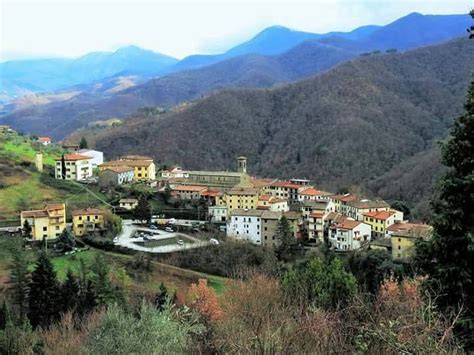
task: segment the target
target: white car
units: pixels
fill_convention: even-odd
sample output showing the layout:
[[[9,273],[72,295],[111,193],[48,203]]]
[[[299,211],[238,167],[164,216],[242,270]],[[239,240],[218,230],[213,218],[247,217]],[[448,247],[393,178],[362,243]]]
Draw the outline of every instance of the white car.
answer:
[[[184,241],[180,239],[178,241],[177,239],[177,244],[180,245],[184,245]]]
[[[172,228],[168,227],[166,227],[165,230],[167,232],[171,232],[169,233],[174,232]]]
[[[118,237],[114,237],[113,241],[114,243],[118,243],[119,239]]]
[[[217,239],[213,238],[212,237],[209,241],[211,245],[219,245],[219,241]]]
[[[172,218],[168,220],[168,223],[171,224],[176,224],[176,219],[174,218]]]

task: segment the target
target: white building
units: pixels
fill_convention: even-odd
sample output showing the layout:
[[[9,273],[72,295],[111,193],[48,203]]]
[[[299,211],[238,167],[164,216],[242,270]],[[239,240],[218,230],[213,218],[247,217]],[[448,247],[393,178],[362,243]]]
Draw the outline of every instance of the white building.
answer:
[[[265,209],[274,212],[284,212],[289,211],[288,200],[281,198],[276,197],[269,195],[263,195],[259,197],[257,204],[257,209]]]
[[[228,211],[226,206],[214,205],[215,206],[210,206],[208,207],[208,211],[211,222],[218,223],[226,222],[227,220],[227,213]]]
[[[371,238],[371,226],[368,224],[350,219],[346,219],[341,222],[330,227],[329,234],[329,243],[332,248],[339,251],[347,251],[360,249],[365,242],[370,242]]]
[[[266,211],[260,210],[246,210],[238,209],[232,211],[230,218],[227,225],[227,237],[248,241],[258,245],[262,245],[262,235],[261,231],[262,219],[262,214]]]
[[[125,209],[128,210],[133,210],[138,204],[138,200],[134,198],[122,198],[124,199],[120,199],[119,204],[120,207]]]
[[[103,156],[103,152],[98,151],[90,149],[81,149],[77,151],[77,153],[82,155],[91,157],[92,159],[91,161],[93,168],[96,168],[98,165],[103,164],[104,161]]]
[[[374,201],[366,199],[350,201],[346,202],[346,215],[351,218],[355,219],[359,221],[364,221],[364,214],[372,212],[385,211],[390,211],[390,205],[382,200],[376,200]]]
[[[175,167],[174,167],[167,169],[161,171],[161,177],[164,178],[189,178],[189,174],[187,171],[183,171],[181,167],[177,166]]]
[[[88,179],[92,177],[92,173],[93,171],[91,161],[91,157],[78,154],[67,154],[63,156],[64,158],[64,166],[65,170],[63,173],[63,163],[62,158],[56,159],[55,170],[55,179],[61,179],[79,181],[83,181]]]
[[[102,187],[115,186],[120,185],[127,184],[132,182],[134,178],[134,169],[130,167],[122,166],[113,166],[99,172],[99,185]]]

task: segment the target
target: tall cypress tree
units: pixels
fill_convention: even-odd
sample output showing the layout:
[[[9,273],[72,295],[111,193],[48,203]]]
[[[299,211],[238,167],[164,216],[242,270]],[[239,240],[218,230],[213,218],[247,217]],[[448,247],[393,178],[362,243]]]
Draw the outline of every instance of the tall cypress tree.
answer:
[[[436,291],[436,301],[443,310],[457,312],[462,308],[464,314],[460,325],[472,335],[471,341],[474,342],[474,196],[474,80],[468,91],[465,113],[455,121],[449,138],[442,146],[442,161],[449,169],[438,187],[438,195],[432,203],[434,214],[433,221],[434,233],[431,240],[417,243],[416,262],[427,273],[429,289]]]
[[[62,309],[60,286],[52,264],[46,252],[41,252],[38,258],[35,270],[32,272],[30,285],[29,310],[28,316],[32,325],[35,327],[39,326],[43,327],[47,327],[54,321],[59,320]]]
[[[278,259],[285,261],[290,261],[294,260],[299,252],[299,248],[298,243],[294,237],[291,231],[291,227],[288,219],[283,215],[278,222],[276,236],[279,242],[279,244],[276,248],[275,252]]]
[[[13,297],[13,301],[16,307],[18,307],[19,316],[23,320],[27,313],[28,305],[28,298],[30,277],[28,269],[28,262],[24,251],[21,243],[17,243],[12,251],[12,267],[11,271],[10,278],[12,285]]]
[[[61,159],[61,177],[62,179],[66,179],[66,167],[65,158],[64,154],[62,154]]]

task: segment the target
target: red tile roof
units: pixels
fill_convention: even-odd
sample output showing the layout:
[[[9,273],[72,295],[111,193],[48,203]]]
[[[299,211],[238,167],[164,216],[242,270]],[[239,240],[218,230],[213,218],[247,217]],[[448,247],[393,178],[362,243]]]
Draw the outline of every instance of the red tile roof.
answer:
[[[426,224],[412,223],[396,223],[392,225],[391,225],[386,228],[387,231],[395,232],[399,232],[415,230],[428,230],[432,228],[431,226]]]
[[[281,187],[291,189],[297,189],[301,187],[301,185],[295,184],[288,181],[278,181],[270,184],[270,186],[277,187]]]
[[[203,192],[207,190],[207,187],[203,186],[191,185],[177,185],[172,188],[173,191],[196,192]]]
[[[205,191],[201,193],[202,196],[207,197],[216,197],[222,195],[223,193],[219,191],[211,191],[207,190],[209,191]]]
[[[101,215],[105,213],[105,211],[101,209],[95,208],[87,208],[85,209],[78,209],[73,211],[72,214],[73,216],[84,215]]]
[[[358,199],[358,196],[353,194],[346,194],[342,195],[336,195],[331,198],[337,200],[344,202],[354,201]]]
[[[65,155],[64,156],[64,160],[67,161],[75,161],[84,160],[88,160],[92,159],[91,157],[83,155],[77,154],[67,154]],[[57,158],[56,161],[60,161],[63,159],[61,158]]]
[[[393,211],[375,211],[373,212],[369,212],[364,214],[364,216],[370,217],[378,219],[384,220],[396,213]]]
[[[38,137],[38,141],[43,142],[43,143],[46,142],[51,142],[51,138],[50,137],[42,136],[40,137]]]
[[[126,172],[133,171],[135,170],[131,167],[127,166],[109,166],[111,167],[107,167],[104,171],[105,171],[109,170],[117,173],[121,173]]]
[[[346,219],[341,222],[331,227],[331,229],[344,229],[351,230],[363,223],[358,221]]]
[[[324,193],[314,188],[311,187],[304,190],[299,193],[300,195],[311,196],[318,196],[324,194]]]

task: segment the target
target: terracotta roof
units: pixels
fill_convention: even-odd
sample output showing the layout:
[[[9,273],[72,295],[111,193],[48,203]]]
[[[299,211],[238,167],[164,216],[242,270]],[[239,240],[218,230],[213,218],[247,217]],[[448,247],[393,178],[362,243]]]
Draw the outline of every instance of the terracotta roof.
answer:
[[[68,154],[64,155],[64,160],[67,161],[75,161],[84,160],[88,160],[92,159],[91,157],[79,154]],[[60,161],[63,159],[61,158],[57,158],[56,161]]]
[[[84,209],[78,209],[73,211],[72,214],[73,216],[84,215],[101,215],[105,213],[105,211],[101,209],[95,208],[86,208]]]
[[[107,167],[104,171],[110,170],[111,171],[118,173],[120,173],[132,171],[135,170],[131,167],[127,166],[110,166],[112,167]]]
[[[43,142],[51,142],[51,138],[50,137],[42,136],[40,137],[38,137],[38,141]]]
[[[393,211],[375,211],[373,212],[369,212],[364,214],[364,216],[370,217],[378,219],[384,220],[396,213]]]
[[[250,183],[255,187],[264,187],[269,186],[276,180],[274,179],[267,179],[251,178],[251,179]]]
[[[363,223],[358,221],[346,219],[341,222],[333,226],[331,226],[331,229],[344,229],[351,230]]]
[[[255,209],[260,210],[269,210],[270,208],[270,206],[264,206],[260,205],[262,206],[257,206],[257,208]]]
[[[24,218],[34,218],[49,217],[48,211],[46,210],[33,210],[31,211],[23,211],[21,212],[21,216]]]
[[[222,195],[223,193],[219,191],[205,191],[201,193],[202,196],[209,197],[214,197]]]
[[[203,192],[207,190],[207,187],[203,186],[189,185],[177,185],[172,188],[173,192],[174,191],[197,192]]]
[[[344,202],[346,202],[358,200],[358,196],[353,194],[346,194],[342,195],[336,195],[332,196],[332,199],[338,200]]]
[[[62,203],[56,203],[54,204],[47,204],[46,206],[46,210],[50,210],[48,211],[55,210],[60,210],[65,209],[65,205]]]
[[[226,193],[229,195],[258,195],[259,191],[258,189],[254,188],[233,188]]]
[[[324,193],[314,188],[310,187],[303,190],[304,191],[299,192],[300,195],[311,196],[316,196],[323,195]]]
[[[391,225],[386,228],[387,231],[396,232],[402,232],[415,230],[424,231],[428,231],[432,229],[433,228],[429,225],[425,224],[413,223],[396,223]]]
[[[100,167],[121,166],[136,167],[134,166],[141,167],[148,167],[152,162],[153,161],[141,160],[117,160],[113,161],[109,161],[99,165]]]
[[[301,187],[302,186],[288,181],[278,181],[271,183],[270,187],[271,186],[276,187],[282,187],[290,189],[297,189]]]
[[[309,217],[320,218],[321,218],[325,215],[324,214],[323,212],[314,212],[310,213]]]

